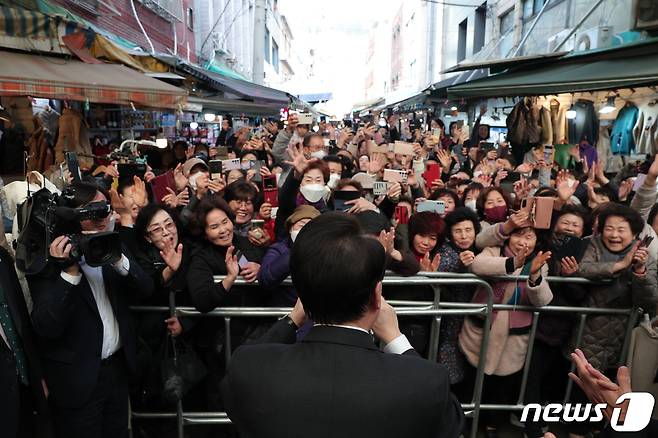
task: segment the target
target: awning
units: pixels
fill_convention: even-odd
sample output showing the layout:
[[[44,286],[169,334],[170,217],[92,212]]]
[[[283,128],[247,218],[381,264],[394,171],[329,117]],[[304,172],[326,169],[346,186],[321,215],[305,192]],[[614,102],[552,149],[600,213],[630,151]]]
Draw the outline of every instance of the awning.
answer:
[[[557,94],[562,93],[615,89],[654,84],[658,83],[658,53],[646,53],[605,59],[572,61],[566,58],[562,60],[540,66],[504,73],[454,86],[447,89],[450,98],[483,97],[496,97]]]
[[[29,54],[0,51],[0,95],[27,95],[36,97],[128,105],[132,102],[136,105],[157,108],[177,108],[186,101],[186,91],[149,77],[119,64],[88,64],[75,60]]]
[[[377,98],[371,99],[359,102],[353,105],[351,112],[358,112],[363,110],[367,108],[374,107],[381,104],[385,102],[385,100],[382,96]]]
[[[448,73],[485,68],[489,68],[492,72],[497,71],[501,71],[507,68],[523,64],[524,65],[528,65],[534,62],[538,62],[542,63],[552,59],[559,58],[570,52],[562,51],[560,52],[526,56],[522,56],[511,58],[494,59],[488,60],[465,63],[460,63],[443,71],[442,73]]]
[[[164,62],[168,62],[176,68],[197,78],[211,83],[217,90],[227,92],[238,96],[243,99],[252,100],[258,102],[271,102],[281,106],[287,106],[289,100],[288,93],[246,81],[221,75],[194,65],[180,61],[176,62],[168,58],[159,58]]]
[[[198,97],[190,96],[187,103],[199,105],[203,106],[203,112],[209,112],[213,111],[218,113],[227,114],[243,114],[247,116],[278,116],[281,108],[278,104],[272,104],[248,102],[240,100],[233,100],[214,97]]]

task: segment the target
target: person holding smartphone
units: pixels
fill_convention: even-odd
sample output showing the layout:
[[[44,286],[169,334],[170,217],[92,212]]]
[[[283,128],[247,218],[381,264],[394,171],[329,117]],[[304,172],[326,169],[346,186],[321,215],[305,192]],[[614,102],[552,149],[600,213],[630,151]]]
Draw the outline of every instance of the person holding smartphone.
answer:
[[[227,186],[225,190],[224,198],[235,215],[234,226],[234,233],[240,236],[248,238],[250,243],[258,247],[265,247],[269,246],[273,239],[274,227],[274,223],[271,216],[271,205],[262,202],[262,197],[254,185],[245,181],[235,181]]]

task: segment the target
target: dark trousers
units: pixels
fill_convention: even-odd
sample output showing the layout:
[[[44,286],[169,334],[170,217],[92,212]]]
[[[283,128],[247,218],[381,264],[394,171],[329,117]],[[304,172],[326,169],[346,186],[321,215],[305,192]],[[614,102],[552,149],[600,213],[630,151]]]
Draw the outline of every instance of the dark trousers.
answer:
[[[526,404],[531,403],[544,404],[548,402],[562,403],[565,393],[570,363],[563,355],[561,346],[551,346],[537,339],[534,345],[524,400]],[[535,422],[529,417],[525,423],[525,432],[528,438],[543,438],[542,428],[546,425],[543,419]]]
[[[2,431],[0,434],[2,437],[13,438],[18,437],[22,438],[33,437],[33,432],[34,420],[32,419],[33,405],[33,398],[29,388],[21,384],[18,377],[14,355],[5,344],[4,340],[0,339],[0,392],[2,395],[0,398],[0,425]]]
[[[129,394],[127,366],[122,351],[116,353],[108,364],[101,364],[98,380],[90,398],[81,408],[69,408],[53,407],[57,438],[86,438],[90,437],[105,438],[126,438],[128,434],[128,406]]]

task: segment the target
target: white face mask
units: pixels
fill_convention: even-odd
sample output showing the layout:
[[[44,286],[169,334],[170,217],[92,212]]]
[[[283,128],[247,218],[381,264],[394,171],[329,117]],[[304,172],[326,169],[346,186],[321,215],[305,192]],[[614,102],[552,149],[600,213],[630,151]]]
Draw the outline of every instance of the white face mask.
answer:
[[[476,202],[476,200],[469,200],[464,202],[465,207],[469,208],[470,209],[475,212],[477,211]]]
[[[295,242],[296,239],[300,231],[301,230],[295,230],[291,231],[290,235],[292,242]]]
[[[202,172],[197,172],[189,177],[188,182],[188,183],[193,190],[196,190],[197,188],[197,182],[198,178],[202,175]]]
[[[324,150],[321,150],[313,152],[310,154],[312,158],[323,159],[326,155],[326,154]]]
[[[306,200],[312,203],[315,203],[321,200],[328,190],[326,186],[321,184],[309,184],[301,187],[300,191]]]
[[[341,178],[341,175],[339,174],[332,173],[330,176],[327,186],[331,189],[335,189],[338,183]]]

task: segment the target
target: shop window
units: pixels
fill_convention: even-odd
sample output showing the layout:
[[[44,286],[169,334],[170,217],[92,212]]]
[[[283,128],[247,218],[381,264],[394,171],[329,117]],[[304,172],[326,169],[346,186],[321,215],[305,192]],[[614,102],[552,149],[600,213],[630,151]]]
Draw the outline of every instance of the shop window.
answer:
[[[466,57],[466,43],[468,27],[468,22],[465,18],[459,25],[458,37],[457,56],[457,62],[463,61]]]

